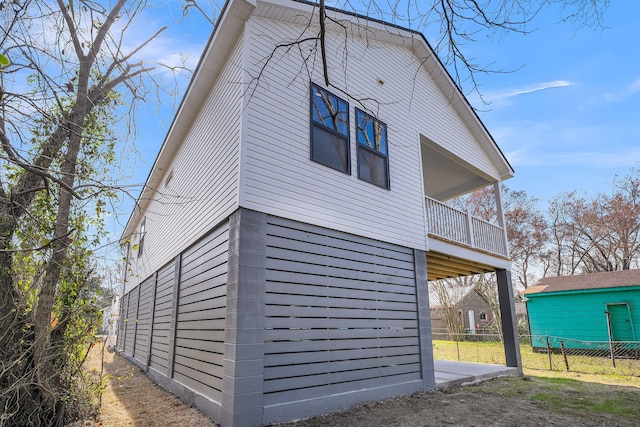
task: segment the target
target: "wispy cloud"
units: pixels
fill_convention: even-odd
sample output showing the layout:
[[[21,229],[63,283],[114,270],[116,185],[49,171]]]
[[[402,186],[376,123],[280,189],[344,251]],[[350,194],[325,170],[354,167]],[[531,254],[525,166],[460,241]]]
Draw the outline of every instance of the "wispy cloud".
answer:
[[[510,98],[521,95],[524,95],[540,91],[549,89],[567,87],[574,85],[574,83],[566,80],[553,80],[555,81],[544,82],[532,84],[517,88],[512,88],[500,91],[490,92],[483,94],[483,98],[485,102],[498,103],[505,101]]]
[[[620,102],[625,100],[635,95],[640,92],[640,78],[638,78],[617,92],[605,94],[605,100],[611,102]]]
[[[492,128],[492,134],[513,166],[550,167],[577,167],[583,170],[594,170],[604,168],[634,166],[640,158],[640,145],[634,143],[640,135],[640,126],[630,126],[620,133],[617,123],[568,124],[564,117],[545,121],[517,121]]]

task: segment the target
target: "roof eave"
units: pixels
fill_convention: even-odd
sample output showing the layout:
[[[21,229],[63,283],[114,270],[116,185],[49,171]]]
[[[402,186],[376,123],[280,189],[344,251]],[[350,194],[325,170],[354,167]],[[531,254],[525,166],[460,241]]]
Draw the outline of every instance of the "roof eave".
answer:
[[[244,27],[244,23],[250,16],[256,5],[256,0],[228,0],[224,5],[216,22],[176,113],[150,171],[148,176],[125,227],[120,239],[121,244],[125,242],[128,237],[135,232],[134,228],[156,192],[175,154],[183,140],[221,71],[225,61],[221,59],[228,57]]]

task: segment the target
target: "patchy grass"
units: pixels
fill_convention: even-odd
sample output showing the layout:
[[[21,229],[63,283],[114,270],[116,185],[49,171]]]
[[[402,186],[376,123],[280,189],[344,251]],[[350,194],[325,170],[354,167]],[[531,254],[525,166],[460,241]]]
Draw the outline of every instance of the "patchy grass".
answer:
[[[495,380],[469,388],[470,391],[510,397],[524,398],[538,403],[540,407],[553,412],[572,415],[585,416],[595,413],[604,414],[627,419],[631,421],[640,423],[640,388],[614,386],[587,382],[564,378],[528,377],[526,382],[519,378],[508,378]]]
[[[600,382],[640,386],[640,359],[617,359],[615,369],[609,356],[593,356],[582,354],[567,354],[567,361],[569,365],[569,371],[567,371],[563,355],[559,354],[535,353],[529,344],[521,344],[520,349],[523,367],[530,373],[534,371],[546,371],[535,375],[545,375],[551,372],[555,373],[548,376],[557,376],[556,372],[567,373],[567,377],[572,378],[573,373],[587,374],[592,381],[599,375],[604,376]],[[433,340],[435,359],[473,362],[505,365],[504,345],[500,342],[476,342]]]

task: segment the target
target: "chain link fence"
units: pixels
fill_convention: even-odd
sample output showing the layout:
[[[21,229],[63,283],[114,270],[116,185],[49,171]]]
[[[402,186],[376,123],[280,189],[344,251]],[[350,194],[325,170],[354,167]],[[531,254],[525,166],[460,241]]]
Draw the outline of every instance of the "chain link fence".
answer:
[[[520,335],[520,349],[523,368],[538,370],[567,371],[580,373],[631,376],[640,377],[640,341],[625,342],[617,341],[581,341],[563,337],[532,335]],[[479,334],[463,333],[453,333],[433,331],[434,358],[439,359],[505,365],[505,355],[501,335],[488,333]]]

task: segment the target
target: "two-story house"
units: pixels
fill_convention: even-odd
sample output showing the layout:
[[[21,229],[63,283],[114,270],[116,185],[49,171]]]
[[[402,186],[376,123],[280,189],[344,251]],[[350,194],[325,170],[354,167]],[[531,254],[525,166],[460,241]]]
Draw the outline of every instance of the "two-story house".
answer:
[[[226,3],[121,239],[128,247],[117,349],[143,367],[156,382],[194,404],[225,426],[248,426],[306,417],[361,403],[435,387],[428,296],[428,280],[497,271],[507,365],[520,369],[506,239],[503,224],[489,224],[446,206],[446,200],[484,186],[495,185],[499,208],[499,183],[514,173],[509,163],[421,34],[376,20],[330,9],[321,30],[317,4],[288,0],[230,0]],[[321,44],[325,45],[329,86],[325,81]]]

